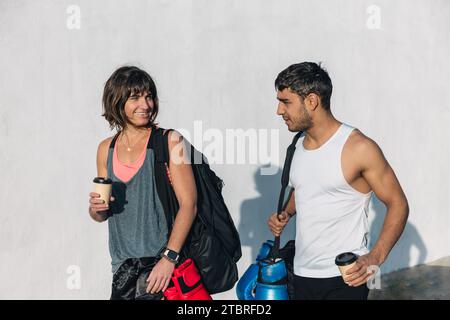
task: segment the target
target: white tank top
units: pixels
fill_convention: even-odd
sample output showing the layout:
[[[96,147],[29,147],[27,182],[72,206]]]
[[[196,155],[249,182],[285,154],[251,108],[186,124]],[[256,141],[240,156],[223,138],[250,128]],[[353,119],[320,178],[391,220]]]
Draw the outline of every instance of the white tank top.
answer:
[[[294,273],[299,276],[315,278],[325,278],[339,276],[340,272],[335,263],[335,258],[338,254],[351,251],[359,255],[367,254],[368,216],[368,207],[372,192],[364,194],[351,187],[344,177],[341,165],[341,156],[344,144],[354,128],[343,123],[332,137],[316,150],[306,150],[303,146],[304,134],[299,138],[292,162],[290,174],[290,186],[295,188],[296,220],[296,248],[294,262]]]

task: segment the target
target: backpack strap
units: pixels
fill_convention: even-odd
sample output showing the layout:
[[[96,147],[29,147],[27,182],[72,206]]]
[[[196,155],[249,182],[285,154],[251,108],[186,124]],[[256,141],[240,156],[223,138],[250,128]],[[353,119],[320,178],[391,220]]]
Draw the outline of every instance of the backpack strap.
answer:
[[[170,131],[174,131],[174,129],[166,129],[158,128],[154,130],[152,144],[155,155],[155,160],[160,163],[165,163],[168,167],[170,159],[170,154],[168,144],[168,134]]]
[[[289,175],[293,156],[295,152],[297,142],[300,137],[303,133],[303,131],[299,131],[294,137],[292,141],[287,150],[286,156],[284,164],[283,169],[281,180],[281,189],[279,197],[278,205],[277,210],[278,215],[280,215],[287,205],[287,201],[283,207],[286,189],[288,185],[289,181]],[[280,236],[275,237],[275,238],[273,247],[270,254],[270,259],[275,259],[279,257],[280,241]]]
[[[174,193],[169,176],[168,170],[170,157],[169,158],[168,137],[168,133],[174,129],[165,130],[161,128],[154,128],[149,143],[149,145],[153,150],[155,161],[155,175],[157,187],[159,190],[158,194],[163,205],[169,233],[171,232],[176,208],[176,204],[172,203],[174,199]]]
[[[117,132],[115,136],[113,138],[110,144],[109,149],[114,149],[116,141],[117,140],[119,135],[120,135],[121,131]]]

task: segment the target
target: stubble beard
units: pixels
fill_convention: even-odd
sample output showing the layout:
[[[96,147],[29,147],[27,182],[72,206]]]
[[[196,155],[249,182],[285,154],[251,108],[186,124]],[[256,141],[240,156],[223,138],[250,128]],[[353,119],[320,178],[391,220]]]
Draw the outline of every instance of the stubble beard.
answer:
[[[313,126],[313,122],[311,117],[307,112],[305,108],[302,111],[302,113],[298,119],[296,119],[295,123],[293,120],[292,122],[292,126],[288,126],[289,131],[294,132],[305,131],[309,129]]]

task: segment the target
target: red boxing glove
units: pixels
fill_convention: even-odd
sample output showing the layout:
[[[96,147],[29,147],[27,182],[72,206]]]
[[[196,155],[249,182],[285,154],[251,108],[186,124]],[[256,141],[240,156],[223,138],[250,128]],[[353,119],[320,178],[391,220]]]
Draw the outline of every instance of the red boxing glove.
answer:
[[[181,298],[177,289],[175,286],[171,286],[173,287],[168,287],[164,292],[165,299],[168,300],[181,300]]]
[[[202,282],[199,273],[192,260],[193,259],[186,259],[179,267],[174,270],[172,280],[174,286],[166,289],[164,293],[167,300],[213,300],[209,294],[206,290]]]

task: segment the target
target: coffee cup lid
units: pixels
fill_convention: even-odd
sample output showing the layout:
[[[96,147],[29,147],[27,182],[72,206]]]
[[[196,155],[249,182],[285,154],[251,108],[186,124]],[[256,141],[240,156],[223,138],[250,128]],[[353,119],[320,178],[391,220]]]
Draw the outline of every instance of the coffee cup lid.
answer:
[[[112,184],[112,180],[108,178],[101,177],[97,177],[96,178],[95,177],[93,181],[94,183],[105,184]]]
[[[338,255],[335,260],[335,264],[339,266],[345,266],[351,264],[357,260],[357,255],[351,252],[346,252]]]

